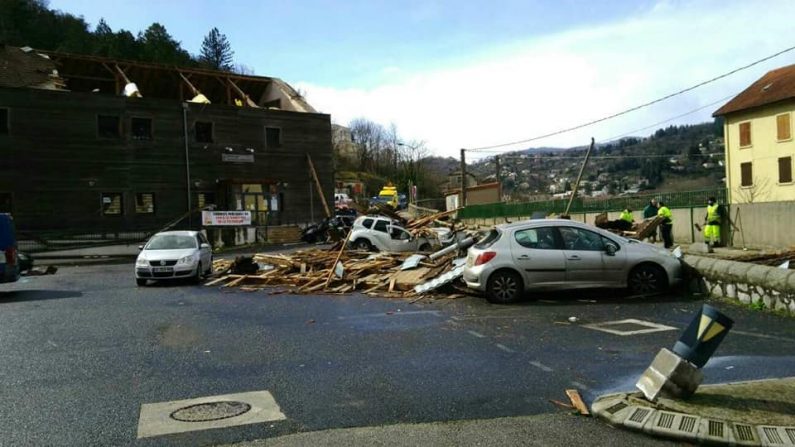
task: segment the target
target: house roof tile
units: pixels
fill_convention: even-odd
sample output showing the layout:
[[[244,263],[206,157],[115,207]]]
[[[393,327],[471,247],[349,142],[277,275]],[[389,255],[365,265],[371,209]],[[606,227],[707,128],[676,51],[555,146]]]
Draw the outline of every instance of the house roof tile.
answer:
[[[770,71],[723,106],[713,113],[713,116],[721,116],[782,101],[795,98],[795,64]]]

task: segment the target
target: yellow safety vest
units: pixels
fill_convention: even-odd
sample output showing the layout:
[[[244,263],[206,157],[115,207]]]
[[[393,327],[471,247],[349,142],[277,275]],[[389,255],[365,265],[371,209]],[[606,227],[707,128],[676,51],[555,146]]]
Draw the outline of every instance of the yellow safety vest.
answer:
[[[624,220],[630,223],[634,223],[634,218],[632,213],[627,210],[625,210],[621,213],[620,218],[622,220]]]
[[[712,225],[720,225],[720,216],[718,212],[719,208],[719,204],[715,204],[707,207],[707,224]]]
[[[668,224],[672,224],[672,213],[668,207],[666,206],[661,206],[658,211],[658,216],[665,218],[665,219],[663,223]]]

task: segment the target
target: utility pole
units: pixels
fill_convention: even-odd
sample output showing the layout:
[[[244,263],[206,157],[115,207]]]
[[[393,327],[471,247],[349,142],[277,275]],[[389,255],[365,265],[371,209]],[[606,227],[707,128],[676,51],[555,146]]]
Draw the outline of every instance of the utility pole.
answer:
[[[585,169],[587,165],[591,152],[594,148],[595,144],[594,139],[592,137],[590,145],[586,153],[585,158],[582,165],[577,178],[576,182],[573,187],[571,196],[564,213],[565,216],[568,216],[571,207],[574,199],[577,193],[579,185]]]
[[[187,121],[188,103],[182,103],[183,121],[184,152],[185,156],[186,184],[186,196],[188,219],[188,225],[189,229],[192,229],[192,214],[191,191],[191,185],[190,162],[189,150],[188,131]]]
[[[466,206],[466,183],[467,185],[466,177],[467,173],[466,172],[465,149],[460,149],[461,173],[461,201],[459,204],[459,208],[462,208]]]
[[[502,195],[501,174],[500,156],[495,156],[496,174],[496,180],[498,183],[498,198],[501,203],[502,200]]]

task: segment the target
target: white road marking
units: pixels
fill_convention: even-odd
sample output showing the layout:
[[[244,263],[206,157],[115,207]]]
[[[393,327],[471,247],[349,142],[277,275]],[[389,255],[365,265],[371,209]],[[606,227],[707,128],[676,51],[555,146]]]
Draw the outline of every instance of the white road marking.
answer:
[[[590,389],[588,386],[580,382],[576,381],[572,381],[571,384],[573,386],[577,388],[581,389],[585,391],[589,391]]]
[[[645,334],[664,331],[678,330],[678,328],[647,321],[635,319],[623,319],[625,320],[620,320],[582,325],[583,327],[612,334],[622,336],[627,336]],[[623,330],[610,328],[610,326],[615,326],[617,325],[634,325],[644,327],[647,329]]]
[[[485,335],[484,335],[472,330],[468,330],[467,332],[471,335],[476,337],[479,338],[485,338]]]
[[[516,351],[504,345],[500,344],[496,344],[495,346],[500,349],[506,352],[513,353],[517,352]]]
[[[58,345],[52,341],[50,340],[48,340],[47,343],[54,347],[57,347]]]
[[[546,372],[550,372],[554,371],[553,369],[537,361],[531,361],[528,363],[533,366]]]
[[[221,428],[274,421],[287,419],[269,391],[255,391],[250,392],[204,397],[184,400],[146,404],[141,405],[137,435],[138,439],[170,434]],[[246,403],[252,408],[248,411],[237,416],[224,419],[199,422],[184,422],[172,418],[171,414],[180,409],[190,406],[219,401],[233,401]]]

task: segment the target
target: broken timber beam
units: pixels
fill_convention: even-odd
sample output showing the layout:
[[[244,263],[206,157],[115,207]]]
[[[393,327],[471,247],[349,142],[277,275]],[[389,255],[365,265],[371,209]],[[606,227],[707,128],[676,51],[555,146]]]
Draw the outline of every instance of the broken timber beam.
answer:
[[[311,176],[312,174],[317,191],[319,195],[327,217],[331,217],[332,216],[321,185],[312,161],[311,156],[307,152],[306,157],[309,165]]]

